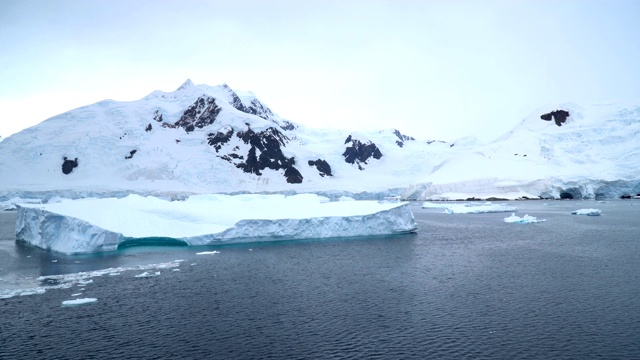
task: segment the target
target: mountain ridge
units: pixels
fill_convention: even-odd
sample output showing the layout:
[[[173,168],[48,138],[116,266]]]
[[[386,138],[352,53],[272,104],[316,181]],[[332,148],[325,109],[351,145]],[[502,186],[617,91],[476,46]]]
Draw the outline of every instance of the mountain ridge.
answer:
[[[125,102],[105,100],[65,112],[0,141],[0,197],[26,193],[50,193],[55,191],[81,194],[158,193],[316,192],[399,195],[407,199],[523,198],[561,198],[564,192],[577,197],[616,197],[640,193],[640,172],[637,158],[640,154],[640,108],[634,107],[613,111],[608,115],[570,103],[551,104],[537,109],[508,132],[484,145],[468,137],[452,142],[418,140],[395,129],[363,132],[312,128],[281,118],[252,93],[236,91],[226,84],[215,86],[196,85],[189,78],[173,92],[154,91],[140,100]]]

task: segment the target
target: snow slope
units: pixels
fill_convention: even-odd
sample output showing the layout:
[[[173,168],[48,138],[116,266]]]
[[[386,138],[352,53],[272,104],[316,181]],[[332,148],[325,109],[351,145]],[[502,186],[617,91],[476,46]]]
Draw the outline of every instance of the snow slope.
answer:
[[[416,231],[417,225],[407,203],[367,201],[341,201],[331,202],[326,198],[311,194],[289,196],[279,195],[195,195],[183,201],[169,201],[156,198],[131,195],[122,199],[113,198],[70,200],[52,204],[32,204],[19,207],[16,228],[16,238],[39,247],[69,254],[90,252],[111,251],[124,243],[181,242],[190,245],[202,245],[238,242],[360,236],[399,234]]]

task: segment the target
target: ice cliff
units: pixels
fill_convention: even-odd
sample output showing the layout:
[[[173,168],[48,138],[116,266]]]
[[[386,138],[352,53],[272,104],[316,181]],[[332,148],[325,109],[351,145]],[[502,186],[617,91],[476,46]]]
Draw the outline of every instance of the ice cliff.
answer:
[[[196,195],[182,201],[170,201],[157,198],[131,195],[121,199],[112,198],[100,199],[69,200],[51,204],[25,204],[18,207],[16,234],[17,239],[38,247],[68,254],[112,251],[125,244],[139,244],[165,242],[183,243],[187,245],[206,245],[223,243],[364,236],[398,234],[416,231],[417,225],[407,203],[368,201],[345,201],[331,202],[326,198],[315,195],[297,195],[293,196],[273,195]]]

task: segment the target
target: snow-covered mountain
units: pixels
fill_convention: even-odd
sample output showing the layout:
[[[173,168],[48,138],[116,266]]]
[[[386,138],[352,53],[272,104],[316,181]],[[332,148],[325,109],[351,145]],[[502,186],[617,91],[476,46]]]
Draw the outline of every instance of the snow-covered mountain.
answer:
[[[640,107],[614,108],[585,108],[572,104],[557,104],[538,109],[510,131],[489,144],[479,144],[473,139],[461,139],[455,142],[419,141],[394,129],[371,132],[355,132],[311,128],[281,118],[251,93],[235,91],[228,86],[195,85],[188,80],[174,92],[155,91],[140,100],[129,102],[106,100],[61,114],[3,140],[0,144],[0,198],[63,196],[70,197],[123,195],[128,193],[176,195],[194,193],[272,192],[312,192],[337,195],[347,193],[365,196],[401,195],[407,199],[432,199],[574,197],[616,197],[640,194]]]
[[[150,193],[275,192],[372,192],[384,195],[394,188],[396,195],[415,179],[427,176],[432,168],[446,158],[460,153],[463,149],[444,142],[418,141],[393,129],[374,132],[355,132],[314,129],[282,119],[250,93],[233,91],[228,85],[213,86],[195,85],[188,80],[173,92],[155,91],[140,100],[129,102],[106,100],[61,114],[11,136],[0,143],[0,184],[5,196],[30,196],[24,192],[46,192],[69,197],[92,195],[102,196],[127,192]]]
[[[574,104],[555,104],[539,108],[508,132],[491,143],[473,148],[470,152],[449,158],[437,165],[429,175],[405,191],[403,196],[408,198],[433,199],[488,198],[492,197],[513,199],[522,198],[616,198],[640,195],[640,107],[608,106],[593,106],[587,109]]]

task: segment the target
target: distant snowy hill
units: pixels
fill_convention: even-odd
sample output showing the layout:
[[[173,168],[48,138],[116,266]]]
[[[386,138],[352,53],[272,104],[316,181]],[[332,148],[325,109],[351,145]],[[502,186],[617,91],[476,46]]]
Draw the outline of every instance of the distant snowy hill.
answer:
[[[131,192],[179,197],[192,193],[279,192],[299,193],[312,192],[335,195],[360,193],[361,197],[399,195],[406,199],[529,198],[547,197],[564,198],[633,196],[640,193],[640,107],[582,107],[572,104],[557,104],[538,109],[510,131],[489,144],[480,144],[468,138],[449,143],[441,141],[419,141],[394,129],[370,132],[355,132],[311,128],[281,118],[251,93],[235,91],[228,86],[195,85],[189,79],[174,92],[155,91],[140,100],[129,102],[107,100],[66,112],[0,141],[0,199],[39,197],[123,196]]]
[[[437,165],[429,175],[405,191],[404,197],[422,199],[458,199],[471,197],[486,198],[492,197],[514,199],[525,197],[532,198],[615,198],[640,195],[640,106],[615,110],[616,106],[584,108],[574,104],[557,104],[538,109],[510,131],[489,144],[476,147],[467,153],[449,158]]]
[[[138,101],[122,102],[107,100],[66,112],[20,132],[0,142],[0,185],[5,199],[14,196],[28,197],[30,192],[43,192],[67,197],[96,196],[132,192],[153,194],[231,192],[373,192],[381,196],[385,194],[397,194],[415,179],[427,176],[433,167],[448,157],[457,155],[464,149],[439,141],[418,141],[393,129],[375,132],[358,133],[336,130],[313,129],[282,119],[249,92],[236,92],[226,85],[215,86],[197,85],[188,80],[174,92],[155,91]]]

